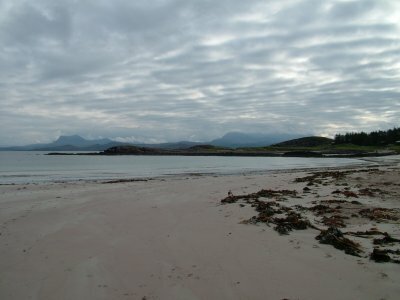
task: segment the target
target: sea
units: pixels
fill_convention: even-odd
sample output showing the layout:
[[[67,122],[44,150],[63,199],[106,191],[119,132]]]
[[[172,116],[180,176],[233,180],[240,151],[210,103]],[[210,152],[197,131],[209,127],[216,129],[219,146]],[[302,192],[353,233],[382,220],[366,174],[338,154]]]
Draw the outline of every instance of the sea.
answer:
[[[106,156],[80,155],[45,155],[49,152],[21,151],[0,151],[0,184],[18,184],[73,181],[86,180],[108,180],[162,177],[185,174],[190,175],[212,174],[219,175],[225,174],[256,173],[279,170],[347,166],[366,164],[366,162],[358,159],[340,158],[310,158],[288,157],[249,157],[177,156]]]

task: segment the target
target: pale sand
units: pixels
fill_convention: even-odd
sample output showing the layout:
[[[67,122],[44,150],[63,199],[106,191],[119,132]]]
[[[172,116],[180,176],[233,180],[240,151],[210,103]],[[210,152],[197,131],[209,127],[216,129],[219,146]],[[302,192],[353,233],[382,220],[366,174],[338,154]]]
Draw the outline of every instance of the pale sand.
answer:
[[[359,258],[345,254],[329,245],[322,245],[315,240],[316,230],[296,231],[287,236],[282,236],[266,225],[244,225],[239,222],[257,214],[251,206],[241,207],[237,204],[219,205],[230,189],[234,195],[255,192],[263,188],[303,190],[304,183],[293,183],[293,179],[307,173],[292,172],[259,175],[203,176],[178,177],[140,182],[106,184],[85,182],[30,185],[0,186],[0,299],[242,299],[400,299],[400,265],[392,263],[374,263],[366,257]],[[391,235],[400,238],[399,225],[391,225]],[[391,198],[384,200],[392,207],[398,207],[396,200]],[[389,180],[398,180],[398,168]],[[310,200],[314,195],[310,193],[299,202]],[[330,187],[321,187],[320,194]]]

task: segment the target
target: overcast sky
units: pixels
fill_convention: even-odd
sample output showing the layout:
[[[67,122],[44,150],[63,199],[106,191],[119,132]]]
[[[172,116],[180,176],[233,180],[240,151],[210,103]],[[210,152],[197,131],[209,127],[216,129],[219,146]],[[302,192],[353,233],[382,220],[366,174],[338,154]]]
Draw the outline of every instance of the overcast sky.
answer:
[[[185,140],[204,141],[218,137],[229,131],[297,133],[331,136],[340,131],[386,129],[400,125],[400,0],[365,0],[353,1],[331,0],[245,0],[156,0],[150,1],[112,0],[0,0],[0,145],[21,144],[52,141],[60,135],[79,134],[87,138],[108,137],[121,140],[155,142]]]

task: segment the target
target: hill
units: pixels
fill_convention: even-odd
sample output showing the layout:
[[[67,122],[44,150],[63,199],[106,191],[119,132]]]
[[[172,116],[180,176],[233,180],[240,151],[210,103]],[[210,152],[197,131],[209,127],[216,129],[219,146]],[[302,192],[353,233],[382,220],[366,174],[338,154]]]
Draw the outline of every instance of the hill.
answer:
[[[257,147],[268,146],[272,144],[281,142],[287,140],[300,137],[299,135],[293,134],[271,134],[251,133],[233,132],[229,132],[222,137],[214,140],[208,143],[215,146],[235,148],[244,147]]]
[[[286,141],[272,145],[274,147],[313,147],[328,146],[332,144],[333,143],[333,139],[323,137],[315,136],[312,136],[308,137],[304,137],[296,139],[294,139]]]

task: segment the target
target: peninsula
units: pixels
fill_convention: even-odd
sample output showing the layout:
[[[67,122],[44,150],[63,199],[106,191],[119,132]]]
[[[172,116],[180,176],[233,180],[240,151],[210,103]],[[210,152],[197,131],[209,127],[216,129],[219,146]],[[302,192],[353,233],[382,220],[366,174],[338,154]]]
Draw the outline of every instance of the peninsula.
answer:
[[[377,146],[341,145],[334,144],[332,139],[321,137],[306,137],[288,141],[269,146],[261,147],[247,147],[235,148],[215,146],[209,144],[192,146],[187,148],[167,149],[163,148],[143,147],[132,145],[122,145],[111,147],[99,152],[70,153],[62,152],[52,152],[47,154],[52,155],[145,155],[178,156],[224,156],[269,157],[337,157],[343,158],[348,157],[388,156],[398,154],[400,151],[399,147]]]

